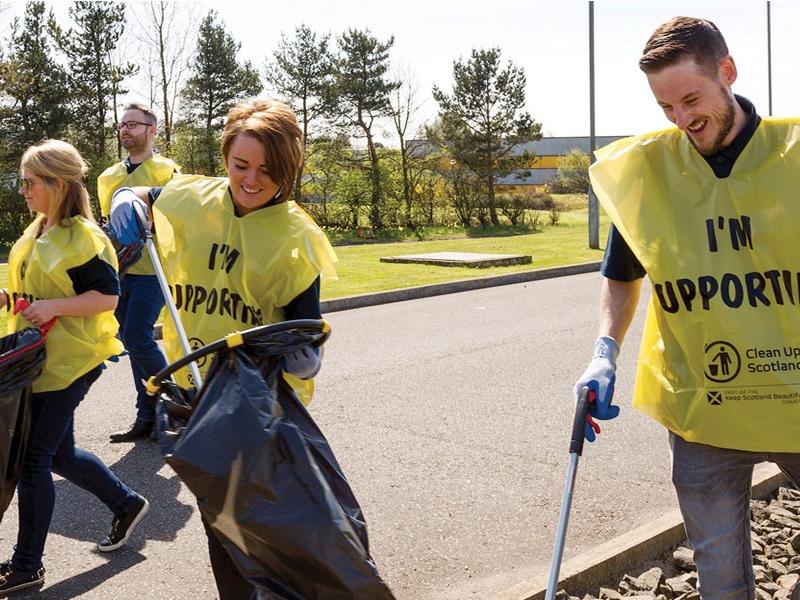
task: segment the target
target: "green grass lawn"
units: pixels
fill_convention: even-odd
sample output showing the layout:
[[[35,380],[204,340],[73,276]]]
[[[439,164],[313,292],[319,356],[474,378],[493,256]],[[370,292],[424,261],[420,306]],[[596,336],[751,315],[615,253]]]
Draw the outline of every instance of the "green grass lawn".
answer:
[[[335,246],[339,260],[336,266],[339,280],[322,282],[322,298],[327,299],[407,287],[482,277],[548,267],[559,266],[601,260],[604,251],[588,249],[587,209],[562,212],[558,226],[545,226],[539,233],[495,236],[458,235],[445,239],[417,242],[377,243]],[[512,254],[530,254],[533,258],[533,264],[504,267],[478,268],[404,264],[380,263],[379,258],[385,256],[439,252],[443,251]],[[602,246],[607,236],[609,220],[601,211],[600,241]],[[7,264],[0,264],[0,287],[5,287],[7,280]],[[5,310],[0,315],[0,331],[5,331]]]
[[[334,247],[340,261],[336,265],[339,278],[335,281],[322,281],[322,298],[327,299],[406,287],[482,277],[507,273],[600,260],[603,250],[589,250],[588,245],[587,209],[562,213],[558,226],[547,226],[539,233],[493,237],[460,237],[453,239],[411,242],[368,244]],[[378,258],[387,256],[439,252],[445,251],[514,254],[528,254],[533,256],[533,264],[504,267],[480,268],[381,263]],[[607,236],[609,219],[602,215],[600,237],[602,246]]]

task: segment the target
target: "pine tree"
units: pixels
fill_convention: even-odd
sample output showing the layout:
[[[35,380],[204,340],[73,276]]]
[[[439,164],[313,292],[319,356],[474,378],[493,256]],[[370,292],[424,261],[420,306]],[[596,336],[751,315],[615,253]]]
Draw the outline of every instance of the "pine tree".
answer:
[[[441,130],[437,142],[446,147],[457,163],[473,172],[483,181],[488,193],[488,206],[491,220],[494,225],[499,223],[495,202],[494,184],[496,179],[509,174],[513,171],[530,165],[532,155],[514,152],[519,144],[541,138],[541,126],[524,110],[526,78],[524,71],[509,61],[505,66],[501,65],[501,49],[491,48],[487,50],[473,49],[470,57],[467,61],[457,60],[453,63],[453,94],[446,94],[435,84],[432,92],[435,100],[440,104]]]
[[[372,185],[369,218],[373,228],[380,229],[384,227],[382,212],[384,201],[378,152],[374,139],[374,129],[376,120],[389,115],[391,111],[389,95],[398,85],[387,78],[389,67],[389,52],[395,40],[392,36],[385,42],[381,42],[367,30],[363,31],[350,29],[338,38],[339,54],[336,61],[336,79],[331,106],[339,106],[336,116],[340,125],[351,131],[358,132],[366,139],[369,159],[370,180]]]
[[[11,153],[18,155],[29,145],[44,138],[60,137],[69,122],[67,74],[55,59],[54,20],[52,11],[45,15],[45,2],[29,2],[26,6],[23,24],[16,18],[12,25],[8,57],[0,63],[0,90],[7,113],[0,123],[3,137]]]
[[[195,56],[190,62],[191,75],[181,93],[188,106],[188,115],[193,125],[202,127],[205,131],[203,140],[205,164],[200,167],[207,174],[216,174],[218,169],[217,138],[224,124],[224,119],[228,111],[236,102],[259,93],[262,88],[260,77],[249,61],[240,64],[236,58],[241,45],[225,29],[224,23],[217,22],[217,13],[212,9],[200,23]]]
[[[267,82],[274,87],[276,92],[286,99],[296,113],[303,132],[303,144],[306,150],[305,161],[311,158],[314,146],[313,142],[319,137],[320,123],[331,110],[325,100],[330,97],[330,90],[333,83],[334,64],[332,55],[328,46],[330,35],[319,36],[303,24],[295,29],[295,35],[291,40],[282,35],[273,61],[268,61],[266,72]],[[302,164],[295,186],[295,199],[299,201],[302,197],[302,181],[304,169]]]
[[[9,246],[31,220],[29,211],[17,192],[16,179],[21,155],[28,146],[43,139],[63,137],[69,123],[67,74],[55,59],[54,20],[52,11],[46,14],[44,2],[28,2],[22,22],[18,18],[13,21],[9,38],[7,55],[0,60],[0,245]]]
[[[76,125],[73,136],[79,146],[88,156],[90,162],[98,163],[107,159],[106,147],[111,129],[106,125],[109,111],[115,103],[114,98],[127,92],[120,84],[139,70],[134,64],[112,60],[112,53],[117,47],[123,35],[125,24],[125,7],[122,3],[107,1],[84,1],[75,1],[70,5],[69,14],[76,27],[59,35],[60,44],[68,60],[71,75],[70,92]]]

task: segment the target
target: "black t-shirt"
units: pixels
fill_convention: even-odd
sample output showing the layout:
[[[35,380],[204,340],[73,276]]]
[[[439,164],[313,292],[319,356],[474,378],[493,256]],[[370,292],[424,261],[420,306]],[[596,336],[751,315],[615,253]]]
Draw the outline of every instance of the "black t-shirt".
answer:
[[[131,162],[130,157],[129,155],[123,162],[126,167],[128,175],[132,173],[139,167],[141,163],[137,163],[135,164]]]
[[[103,260],[99,256],[95,256],[84,264],[67,270],[67,273],[72,282],[76,295],[79,295],[87,291],[95,290],[102,294],[113,295],[120,295],[120,285],[117,272],[113,266]]]
[[[609,234],[601,269],[601,273],[607,278],[618,281],[632,281],[642,278],[646,274],[643,267],[619,232],[612,224]],[[753,104],[744,97],[736,95],[736,100],[744,111],[747,117],[746,123],[729,146],[709,156],[703,156],[713,171],[717,178],[725,178],[729,176],[735,162],[755,132],[761,120],[757,113]]]

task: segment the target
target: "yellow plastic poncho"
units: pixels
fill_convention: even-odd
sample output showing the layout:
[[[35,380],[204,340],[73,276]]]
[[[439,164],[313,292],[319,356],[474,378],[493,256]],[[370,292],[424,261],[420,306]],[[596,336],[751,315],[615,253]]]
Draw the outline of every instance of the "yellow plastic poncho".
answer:
[[[295,202],[287,202],[263,208],[242,217],[236,216],[228,188],[228,179],[197,176],[176,176],[164,188],[153,207],[155,227],[158,234],[159,251],[175,303],[193,350],[233,332],[284,320],[283,307],[310,286],[318,276],[336,278],[334,264],[337,258],[324,233]],[[169,359],[173,361],[184,355],[171,318],[166,318],[164,326],[164,342]],[[287,374],[286,378],[307,405],[313,392],[313,380],[303,381]],[[176,381],[185,386],[190,384],[188,371],[183,369],[176,374]],[[209,360],[199,365],[202,374],[208,369]]]
[[[96,224],[82,217],[73,217],[65,221],[70,226],[56,226],[36,238],[41,220],[37,219],[27,227],[10,251],[8,262],[9,309],[17,298],[23,297],[31,301],[76,296],[68,270],[84,264],[96,256],[117,268],[116,254],[110,242]],[[121,353],[124,348],[116,336],[119,327],[112,310],[89,317],[60,316],[46,338],[46,359],[42,375],[33,383],[32,390],[37,393],[64,389],[79,377],[102,363],[108,358]],[[9,310],[7,320],[7,332],[11,333],[30,326],[29,322]]]
[[[633,405],[685,439],[720,447],[755,451],[800,452],[800,245],[795,242],[800,225],[800,206],[794,199],[800,186],[800,120],[764,119],[735,163],[730,176],[719,180],[681,132],[673,129],[622,140],[601,149],[589,175],[599,200],[651,278],[653,289],[641,345]]]
[[[98,198],[102,216],[108,217],[110,213],[111,200],[114,192],[121,187],[154,186],[162,186],[171,179],[174,174],[180,172],[180,167],[173,161],[158,154],[153,154],[136,168],[132,173],[128,174],[126,166],[122,161],[111,166],[98,176]],[[144,257],[129,268],[127,273],[133,275],[154,275],[154,269],[148,257]]]

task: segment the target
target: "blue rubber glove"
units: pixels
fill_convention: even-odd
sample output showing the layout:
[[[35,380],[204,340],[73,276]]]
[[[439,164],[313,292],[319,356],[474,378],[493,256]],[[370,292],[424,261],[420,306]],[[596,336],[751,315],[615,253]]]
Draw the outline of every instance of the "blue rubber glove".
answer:
[[[618,406],[611,404],[614,392],[616,363],[620,348],[618,344],[612,337],[602,336],[597,339],[592,360],[586,370],[576,383],[574,389],[574,393],[576,400],[581,389],[586,385],[594,395],[594,401],[590,405],[590,415],[597,420],[609,420],[618,416],[620,410]],[[592,443],[596,437],[595,431],[587,421],[585,428],[585,439]]]
[[[289,373],[301,379],[307,380],[313,378],[319,371],[321,366],[320,351],[317,347],[311,345],[307,345],[295,351],[284,356],[284,370]]]
[[[142,223],[147,223],[148,210],[145,203],[135,194],[131,188],[120,188],[113,194],[111,205],[109,222],[114,234],[122,245],[126,246],[137,243],[144,243],[145,235]]]

